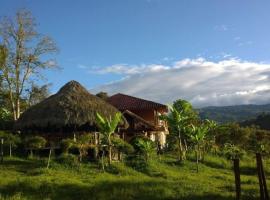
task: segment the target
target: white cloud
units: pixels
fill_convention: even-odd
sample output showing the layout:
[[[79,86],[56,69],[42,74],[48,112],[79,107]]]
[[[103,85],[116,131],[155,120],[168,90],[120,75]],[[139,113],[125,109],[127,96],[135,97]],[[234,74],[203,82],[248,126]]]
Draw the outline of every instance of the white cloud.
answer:
[[[229,29],[229,27],[227,25],[223,24],[222,25],[218,25],[213,28],[217,31],[228,31]]]
[[[137,66],[135,65],[131,66],[124,64],[116,64],[111,66],[98,68],[91,68],[88,72],[92,73],[103,74],[109,73],[120,74],[132,75],[144,73],[153,72],[159,72],[161,71],[170,69],[170,67],[162,65],[153,64],[149,65],[144,65]]]
[[[213,105],[224,105],[247,104],[253,103],[256,104],[270,103],[270,64],[245,61],[235,58],[225,59],[218,62],[209,61],[203,58],[191,59],[187,58],[173,63],[169,66],[163,65],[135,65],[131,66],[127,65],[114,65],[102,68],[91,69],[91,73],[111,73],[122,74],[125,78],[115,82],[95,88],[93,92],[101,91],[105,91],[111,94],[120,92],[164,103],[169,103],[180,98],[188,100],[198,107]]]
[[[239,47],[244,46],[254,45],[252,44],[255,42],[251,41],[247,41],[245,42],[239,42],[238,45]]]

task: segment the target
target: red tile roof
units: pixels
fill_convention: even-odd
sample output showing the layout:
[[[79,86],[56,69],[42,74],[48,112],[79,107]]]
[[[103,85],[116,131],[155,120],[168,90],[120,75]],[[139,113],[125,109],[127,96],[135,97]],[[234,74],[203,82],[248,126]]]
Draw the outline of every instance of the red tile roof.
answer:
[[[118,109],[122,111],[127,110],[147,110],[152,109],[159,110],[167,112],[168,109],[167,106],[162,104],[147,100],[119,93],[109,97],[107,101]]]

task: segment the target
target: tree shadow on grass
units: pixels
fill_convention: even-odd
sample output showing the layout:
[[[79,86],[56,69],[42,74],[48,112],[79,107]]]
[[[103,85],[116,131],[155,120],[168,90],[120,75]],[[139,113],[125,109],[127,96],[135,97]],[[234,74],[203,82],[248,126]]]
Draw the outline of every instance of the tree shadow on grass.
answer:
[[[21,193],[24,198],[31,199],[44,199],[46,198],[54,200],[62,199],[67,200],[75,199],[82,200],[86,200],[91,199],[96,200],[100,199],[102,200],[123,199],[127,200],[138,199],[146,200],[157,199],[157,200],[166,199],[201,200],[228,200],[232,199],[232,196],[222,196],[222,194],[206,193],[196,195],[191,189],[190,193],[184,190],[184,186],[178,185],[173,182],[151,181],[134,181],[130,180],[112,181],[105,181],[92,185],[78,183],[80,184],[58,184],[49,182],[45,182],[38,184],[33,184],[29,181],[14,182],[5,186],[0,189],[0,193],[7,198],[14,196],[14,194]]]
[[[41,160],[28,160],[10,159],[6,159],[1,165],[7,168],[11,168],[16,171],[22,173],[28,174],[29,172],[32,175],[34,175],[34,172],[40,171],[41,168],[45,166],[43,161]]]

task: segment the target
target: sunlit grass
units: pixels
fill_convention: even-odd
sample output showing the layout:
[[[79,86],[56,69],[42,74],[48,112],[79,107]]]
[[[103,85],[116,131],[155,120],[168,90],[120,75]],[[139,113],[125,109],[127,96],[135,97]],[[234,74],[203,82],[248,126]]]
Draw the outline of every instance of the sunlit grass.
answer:
[[[191,161],[187,161],[183,164],[175,163],[175,158],[170,155],[164,155],[159,158],[151,159],[149,165],[145,171],[141,172],[137,171],[123,163],[115,162],[108,172],[103,173],[96,163],[84,163],[77,169],[68,168],[53,162],[51,168],[47,170],[45,161],[39,160],[27,160],[18,158],[6,159],[4,164],[0,166],[0,199],[103,199],[200,199],[210,200],[213,199],[234,199],[234,176],[231,167],[231,163],[224,158],[212,156],[206,156],[205,162],[200,164],[199,173],[196,172],[196,167],[195,163]],[[241,178],[243,199],[259,199],[259,189],[257,176],[255,168],[255,161],[252,157],[241,160],[241,171],[243,172]],[[269,178],[269,160],[264,164]],[[270,179],[268,179],[268,187],[270,188]]]

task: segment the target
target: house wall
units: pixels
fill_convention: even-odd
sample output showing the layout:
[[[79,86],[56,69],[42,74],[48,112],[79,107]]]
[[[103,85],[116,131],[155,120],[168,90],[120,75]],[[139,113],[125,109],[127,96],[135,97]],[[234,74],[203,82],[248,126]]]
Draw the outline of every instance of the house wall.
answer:
[[[143,119],[152,123],[156,123],[155,122],[154,110],[131,110],[131,112],[132,112],[143,118]]]

